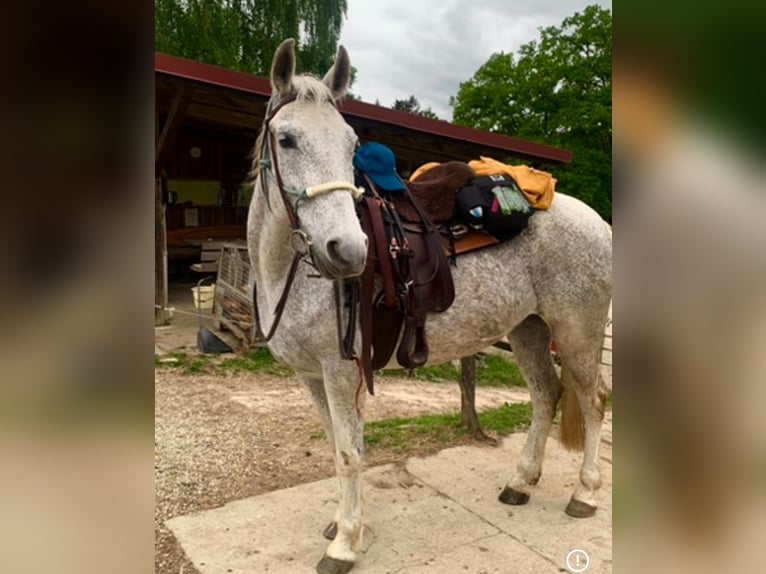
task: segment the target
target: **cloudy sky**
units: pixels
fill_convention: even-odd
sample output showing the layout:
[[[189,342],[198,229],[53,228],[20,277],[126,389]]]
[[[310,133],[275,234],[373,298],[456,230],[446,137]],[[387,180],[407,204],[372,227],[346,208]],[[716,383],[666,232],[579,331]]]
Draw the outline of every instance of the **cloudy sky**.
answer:
[[[443,119],[452,119],[452,109],[449,105],[449,97],[456,94],[460,83],[468,80],[493,52],[515,52],[521,44],[538,37],[538,27],[557,25],[566,17],[595,2],[611,10],[612,0],[348,0],[348,17],[343,26],[340,42],[348,49],[352,65],[357,68],[357,76],[351,91],[366,101],[374,103],[377,98],[383,106],[391,106],[395,100],[415,95],[422,107],[429,107]]]

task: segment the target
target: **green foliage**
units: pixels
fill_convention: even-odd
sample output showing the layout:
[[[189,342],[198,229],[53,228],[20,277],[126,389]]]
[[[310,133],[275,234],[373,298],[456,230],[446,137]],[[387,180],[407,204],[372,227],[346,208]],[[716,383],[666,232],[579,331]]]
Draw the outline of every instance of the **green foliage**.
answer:
[[[461,414],[445,414],[443,415],[428,415],[411,418],[401,418],[372,422],[365,425],[364,438],[365,444],[404,452],[423,444],[433,445],[437,444],[446,445],[469,436],[469,431],[461,426]],[[531,424],[532,410],[531,403],[510,404],[506,403],[504,406],[479,413],[479,421],[484,429],[496,432],[499,436],[506,436],[512,432],[526,428]]]
[[[215,65],[260,75],[268,75],[274,51],[283,40],[291,37],[300,40],[297,50],[297,57],[300,70],[322,75],[329,69],[333,61],[347,5],[347,0],[155,0],[155,50]]]
[[[426,108],[421,108],[420,103],[414,95],[410,95],[408,99],[402,100],[397,99],[392,106],[392,109],[403,111],[431,119],[439,119],[439,117],[432,111],[430,107]]]
[[[476,382],[477,386],[524,386],[525,382],[516,364],[500,355],[492,354],[486,354],[478,361]],[[434,382],[459,381],[462,372],[451,363],[444,363],[437,365],[423,367],[410,372],[402,369],[387,370],[383,375],[403,377],[410,376],[416,379]]]
[[[611,221],[611,161],[612,131],[611,126],[612,20],[611,11],[593,5],[563,20],[560,26],[540,29],[540,38],[522,46],[517,54],[494,53],[471,79],[461,84],[457,95],[449,98],[454,110],[453,119],[456,123],[566,148],[574,152],[571,165],[551,169],[558,180],[557,189],[581,199],[598,211],[605,218]]]

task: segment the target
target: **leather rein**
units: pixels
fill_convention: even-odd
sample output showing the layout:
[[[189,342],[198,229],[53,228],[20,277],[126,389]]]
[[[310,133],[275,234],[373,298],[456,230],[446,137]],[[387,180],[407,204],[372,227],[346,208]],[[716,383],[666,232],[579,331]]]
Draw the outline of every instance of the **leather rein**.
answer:
[[[300,262],[304,260],[313,265],[311,250],[313,243],[311,237],[301,229],[297,209],[298,202],[337,190],[346,190],[351,192],[355,200],[362,196],[363,190],[347,182],[339,181],[327,182],[300,190],[287,188],[284,184],[280,172],[276,151],[275,135],[270,129],[270,123],[278,111],[296,99],[298,95],[291,95],[281,100],[273,107],[269,105],[262,129],[265,130],[261,157],[259,161],[259,177],[264,198],[269,209],[270,207],[266,175],[275,182],[287,214],[291,229],[288,241],[294,253],[283,289],[275,308],[273,321],[267,333],[262,330],[257,298],[257,283],[253,281],[252,294],[254,319],[251,339],[254,344],[265,344],[272,339],[280,322]],[[349,303],[351,311],[345,339],[341,339],[341,306],[339,281],[335,285],[339,339],[341,343],[341,356],[348,359],[355,358],[353,352],[354,326],[356,322],[355,304]],[[290,195],[296,198],[294,206],[290,199]]]

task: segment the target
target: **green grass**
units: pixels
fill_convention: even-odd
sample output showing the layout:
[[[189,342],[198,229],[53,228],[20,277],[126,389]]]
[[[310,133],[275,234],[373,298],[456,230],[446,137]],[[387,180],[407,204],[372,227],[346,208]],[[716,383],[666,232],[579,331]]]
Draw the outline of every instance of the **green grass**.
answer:
[[[223,375],[227,373],[254,372],[266,373],[279,376],[288,376],[293,372],[290,368],[276,361],[266,348],[260,348],[254,351],[243,355],[225,358],[221,359],[211,355],[200,354],[188,355],[184,353],[174,353],[162,357],[155,355],[155,369],[172,368],[181,369],[183,373],[193,375],[200,374]]]
[[[478,414],[479,421],[484,429],[495,431],[499,436],[506,436],[517,431],[527,429],[531,423],[532,419],[532,403],[524,403],[506,404],[500,407],[483,412]]]
[[[515,362],[511,361],[500,355],[494,354],[486,354],[477,363],[477,378],[476,385],[481,386],[525,386],[524,380]],[[434,382],[459,381],[462,372],[451,363],[444,363],[437,365],[424,367],[410,371],[399,369],[385,371],[383,376],[409,377]]]
[[[483,364],[480,364],[477,369],[477,385],[482,386],[525,386],[525,382],[515,362],[509,360],[502,356],[493,354],[489,354],[484,357]]]
[[[219,371],[226,372],[263,372],[275,375],[288,376],[292,373],[291,369],[285,365],[276,361],[270,353],[267,348],[260,348],[255,351],[244,355],[225,359],[218,365]]]
[[[469,436],[467,429],[461,428],[461,414],[447,414],[445,415],[429,415],[412,418],[400,418],[368,423],[365,427],[365,441],[367,445],[383,448],[390,448],[396,451],[404,452],[425,444],[432,445],[446,445]],[[493,431],[503,437],[511,433],[528,427],[531,422],[532,408],[530,403],[506,405],[479,413],[479,419],[483,429]]]
[[[382,376],[387,376],[405,378],[416,378],[414,379],[436,382],[455,381],[460,379],[460,369],[456,368],[450,363],[444,363],[442,364],[419,368],[411,371],[403,369],[393,369],[384,371]]]
[[[190,356],[185,353],[172,353],[162,357],[155,355],[155,368],[179,368],[186,374],[203,374],[209,371],[212,364],[211,357],[207,355],[194,355]]]

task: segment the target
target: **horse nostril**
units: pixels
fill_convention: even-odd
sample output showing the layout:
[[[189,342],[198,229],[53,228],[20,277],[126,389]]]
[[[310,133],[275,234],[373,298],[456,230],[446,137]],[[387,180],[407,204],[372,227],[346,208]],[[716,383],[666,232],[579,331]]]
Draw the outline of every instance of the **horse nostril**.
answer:
[[[340,251],[340,240],[334,239],[327,242],[327,252],[329,256],[332,260],[338,260],[342,261],[344,260],[343,256]]]
[[[359,259],[366,259],[367,251],[366,236],[363,236],[363,241],[359,241],[357,237],[340,236],[336,236],[326,242],[326,252],[329,259],[339,264],[346,265],[356,265]]]

